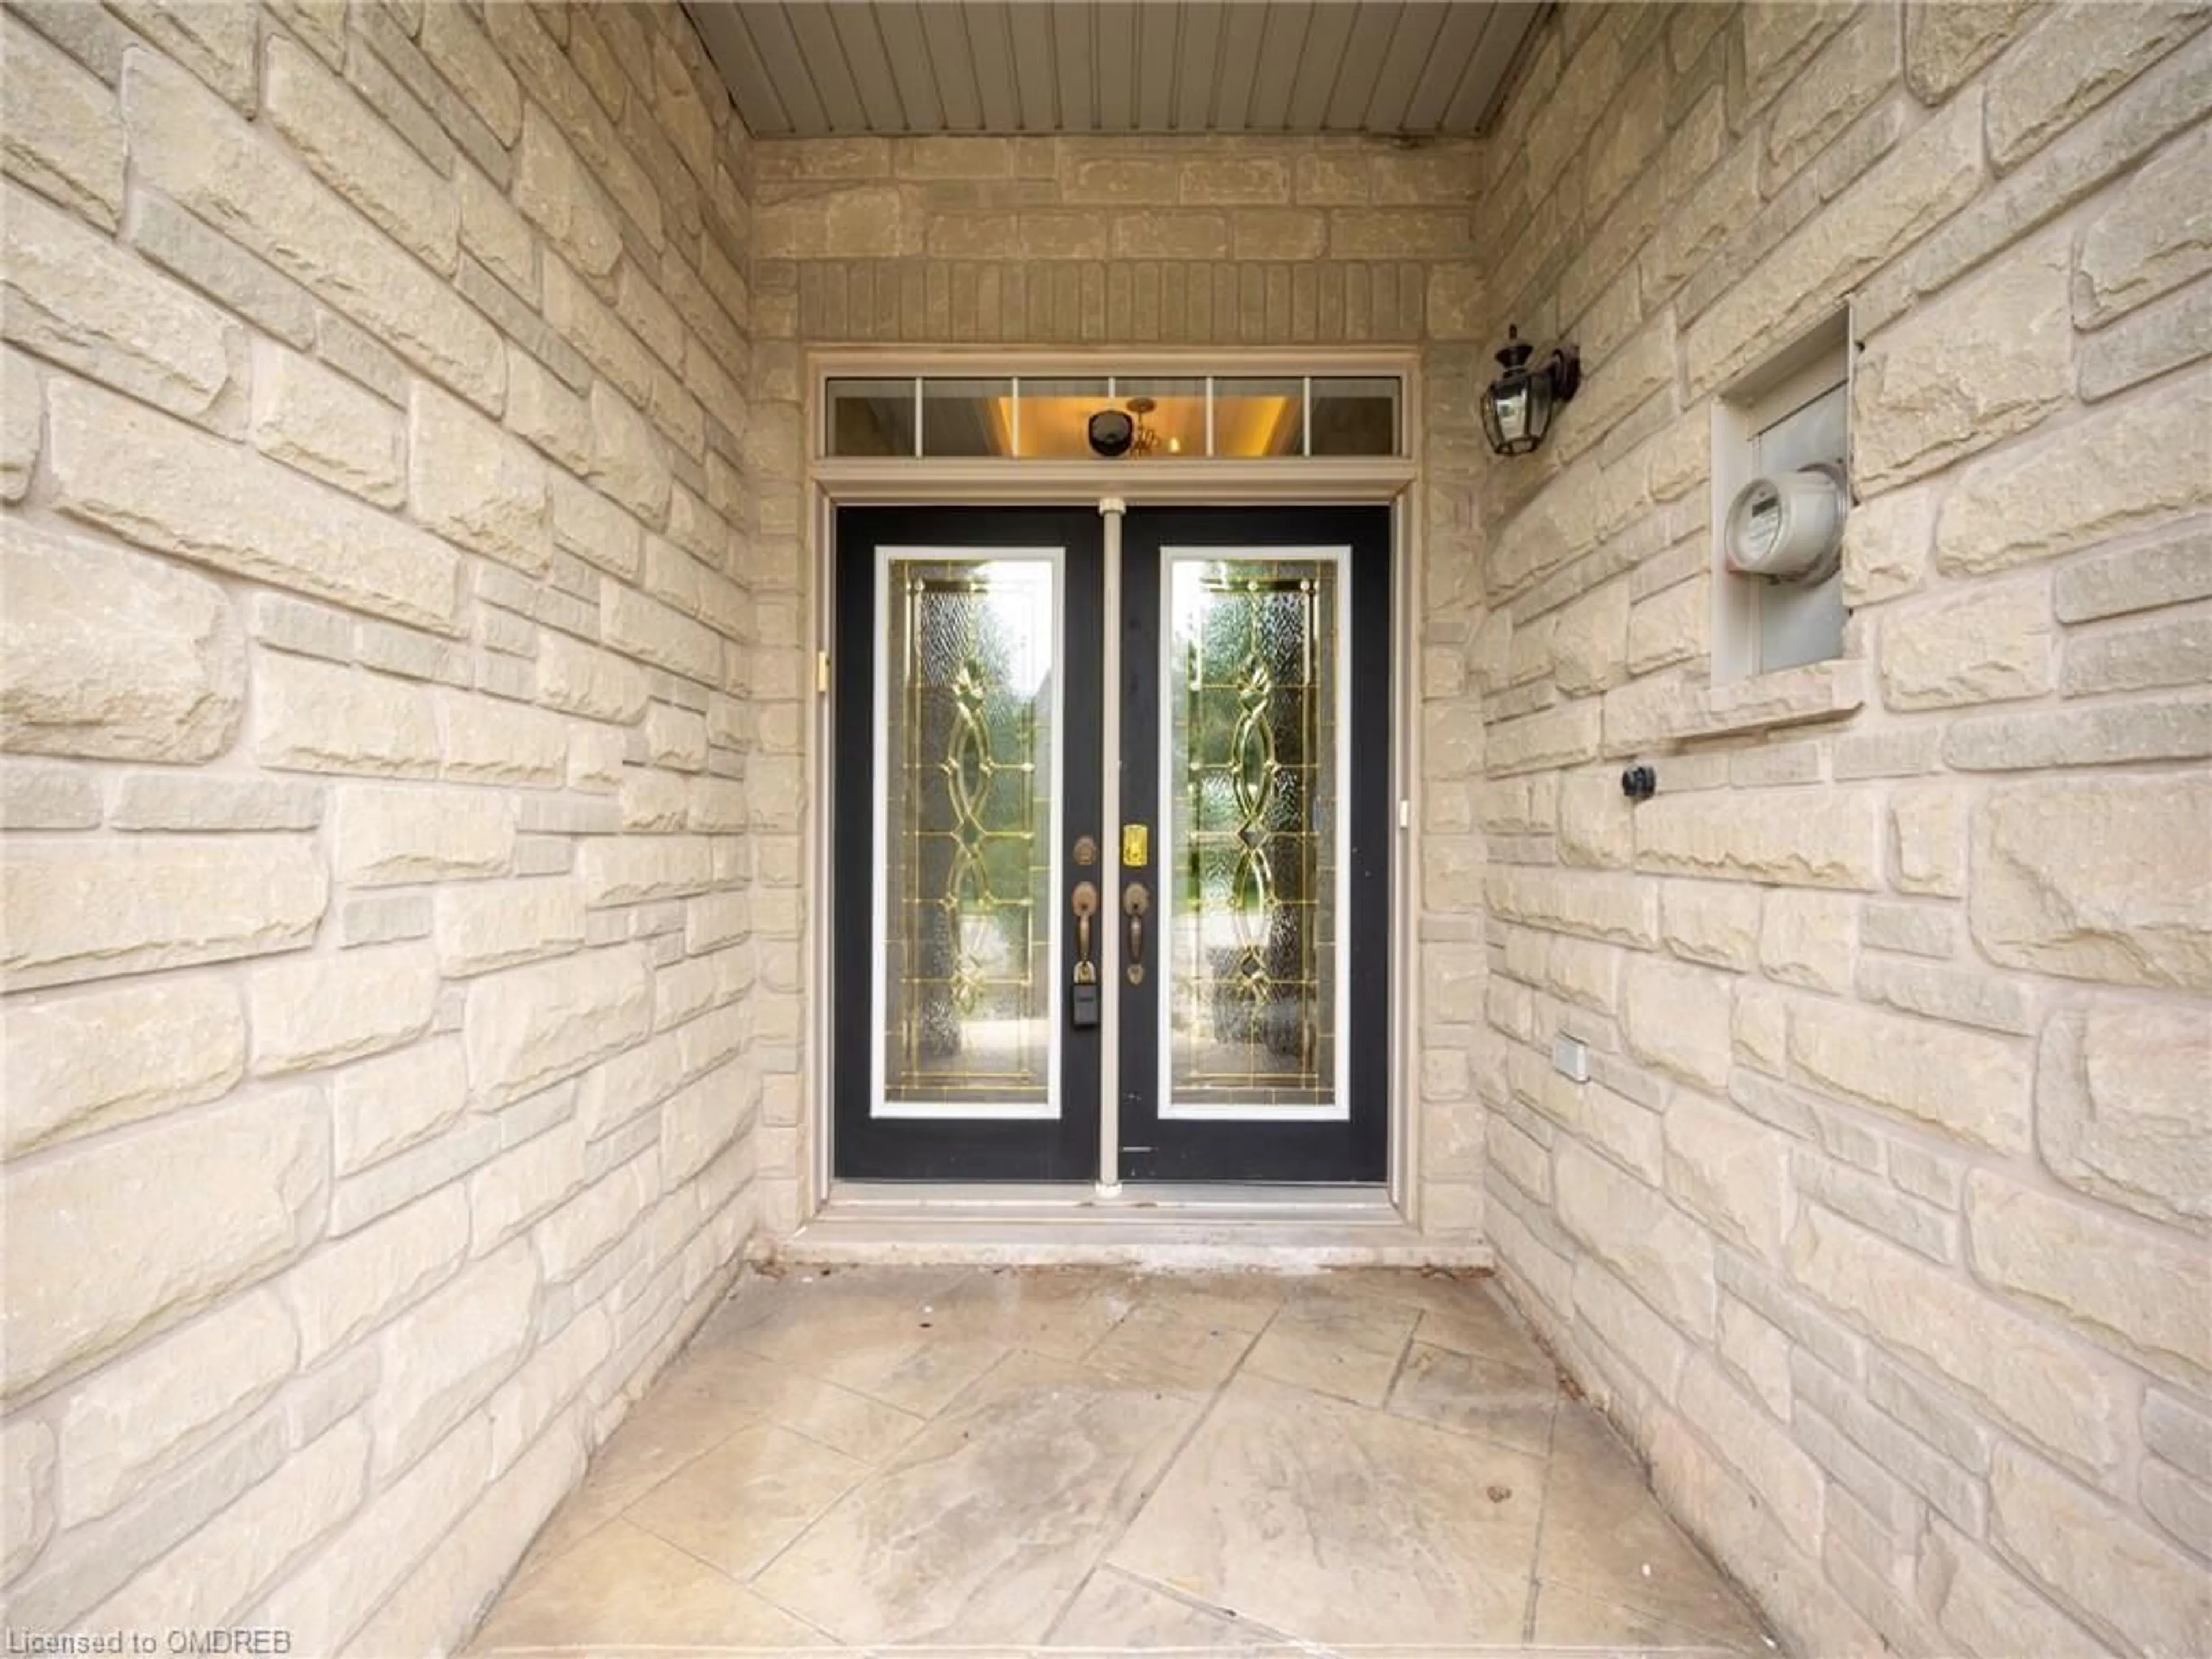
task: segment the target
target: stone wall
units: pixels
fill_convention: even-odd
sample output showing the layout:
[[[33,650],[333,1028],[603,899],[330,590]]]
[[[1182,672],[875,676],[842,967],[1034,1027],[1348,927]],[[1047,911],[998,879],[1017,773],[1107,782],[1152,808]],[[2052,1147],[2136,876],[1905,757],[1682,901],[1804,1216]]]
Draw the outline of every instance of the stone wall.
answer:
[[[1431,610],[1431,712],[1487,731],[1474,809],[1486,838],[1487,975],[1462,1032],[1487,1117],[1487,1225],[1513,1292],[1650,1459],[1658,1489],[1806,1653],[2184,1653],[2212,1646],[2211,1074],[2212,616],[2212,278],[2203,213],[2212,48],[2202,7],[1817,7],[1561,8],[1484,160],[1476,224],[1509,245],[1482,286],[1482,335],[1578,339],[1587,379],[1540,456],[1486,469],[1462,598]],[[1714,389],[1847,298],[1856,312],[1854,477],[1844,661],[1708,693],[1711,428]],[[1558,1031],[1591,1044],[1589,1083],[1552,1071]],[[1656,766],[1657,798],[1632,809],[1617,781],[1632,759]]]
[[[751,777],[750,647],[778,607],[754,561],[747,421],[750,147],[679,9],[271,1],[271,5],[21,3],[0,18],[5,363],[0,462],[6,1127],[5,1590],[13,1629],[285,1626],[297,1653],[422,1651],[456,1639],[631,1400],[726,1285],[753,1224],[752,821],[788,811]]]
[[[805,349],[825,344],[997,347],[1077,354],[1103,349],[1416,348],[1424,368],[1422,485],[1408,506],[1429,548],[1470,538],[1482,445],[1472,395],[1489,362],[1475,325],[1483,247],[1471,211],[1478,176],[1474,143],[1249,137],[950,137],[762,142],[756,147],[755,424],[759,443],[761,556],[789,584],[812,583],[800,473],[809,442],[803,406]],[[800,1085],[802,944],[811,897],[794,889],[770,918],[767,884],[799,876],[804,827],[797,814],[762,839],[755,918],[763,945],[761,1024],[767,1073],[759,1146],[763,1226],[784,1234],[807,1213],[813,1127]],[[1425,730],[1428,816],[1422,837],[1422,1024],[1479,1018],[1466,969],[1479,967],[1480,849],[1462,781],[1474,761],[1461,729],[1442,721]],[[1423,1107],[1417,1214],[1425,1234],[1464,1248],[1480,1241],[1480,1126],[1456,1042],[1422,1062],[1434,1100]],[[763,751],[790,750],[794,804],[810,660],[794,610],[787,653],[755,675]],[[1465,562],[1431,554],[1431,567],[1459,580]],[[1437,608],[1458,600],[1449,588],[1429,596]]]

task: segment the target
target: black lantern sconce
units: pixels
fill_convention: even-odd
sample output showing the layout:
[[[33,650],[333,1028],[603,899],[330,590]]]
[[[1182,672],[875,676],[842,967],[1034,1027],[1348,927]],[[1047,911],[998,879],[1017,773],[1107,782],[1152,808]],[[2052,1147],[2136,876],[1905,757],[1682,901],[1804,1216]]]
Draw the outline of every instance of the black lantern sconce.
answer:
[[[1578,354],[1571,347],[1556,347],[1542,364],[1533,371],[1527,366],[1533,349],[1517,337],[1517,329],[1509,326],[1509,343],[1494,354],[1503,371],[1487,387],[1480,411],[1486,437],[1496,453],[1509,456],[1534,452],[1547,435],[1557,406],[1573,398],[1581,380]]]

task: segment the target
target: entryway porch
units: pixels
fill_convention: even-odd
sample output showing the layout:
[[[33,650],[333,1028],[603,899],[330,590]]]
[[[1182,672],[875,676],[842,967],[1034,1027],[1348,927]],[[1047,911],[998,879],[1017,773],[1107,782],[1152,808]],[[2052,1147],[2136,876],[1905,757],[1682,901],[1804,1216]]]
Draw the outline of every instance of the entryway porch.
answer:
[[[1125,1268],[797,1267],[745,1280],[599,1454],[582,1488],[557,1511],[476,1636],[472,1651],[802,1650],[1432,1652],[1760,1654],[1774,1650],[1751,1608],[1659,1509],[1631,1454],[1558,1372],[1480,1271],[1151,1273]]]

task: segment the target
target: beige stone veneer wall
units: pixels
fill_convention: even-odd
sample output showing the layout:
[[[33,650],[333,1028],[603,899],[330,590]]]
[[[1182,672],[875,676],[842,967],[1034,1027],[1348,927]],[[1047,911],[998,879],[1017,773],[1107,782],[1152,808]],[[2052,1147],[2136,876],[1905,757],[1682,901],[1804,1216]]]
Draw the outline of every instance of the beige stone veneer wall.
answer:
[[[1523,235],[1483,283],[1483,331],[1579,338],[1588,378],[1540,458],[1485,472],[1482,539],[1462,603],[1431,614],[1433,703],[1487,732],[1472,807],[1487,838],[1486,992],[1462,1034],[1488,1122],[1487,1225],[1513,1291],[1650,1458],[1659,1490],[1807,1653],[2199,1654],[2212,1646],[2212,254],[2204,228],[2212,49],[2202,7],[1564,8],[1485,157],[1478,226]],[[1846,665],[1741,693],[1735,706],[1799,714],[1863,701],[1824,722],[1699,739],[1708,644],[1709,401],[1717,387],[1850,296],[1858,326]],[[1589,1040],[1595,1077],[1577,1086],[1549,1069],[1553,1032]],[[1632,810],[1616,781],[1631,759],[1656,765],[1658,797]]]
[[[274,3],[270,6],[19,3],[0,19],[5,289],[0,435],[7,1309],[1,1571],[14,1626],[276,1621],[306,1650],[395,1651],[451,1639],[730,1269],[754,1222],[786,1232],[804,1208],[805,345],[1409,344],[1425,366],[1419,1003],[1422,1223],[1455,1248],[1492,1239],[1514,1291],[1652,1459],[1660,1488],[1808,1652],[2201,1650],[2212,1489],[2206,1285],[2208,893],[2208,250],[2186,204],[2205,174],[2208,38],[2179,7],[1563,8],[1547,25],[1498,136],[1481,143],[959,139],[747,146],[676,9]],[[1711,391],[1849,295],[1862,327],[1849,660],[1740,698],[1824,722],[1702,737]],[[1506,323],[1581,343],[1589,380],[1539,458],[1498,464],[1481,450],[1472,401]],[[1558,1029],[1592,1043],[1590,1085],[1548,1072]],[[1658,765],[1662,794],[1632,812],[1614,779],[1631,757]]]
[[[280,1625],[299,1653],[419,1651],[457,1638],[638,1390],[726,1284],[752,1224],[751,890],[750,645],[777,602],[753,560],[746,412],[749,145],[680,10],[301,1],[288,6],[23,3],[0,18],[5,364],[0,459],[6,1132],[5,1595],[15,1630]]]
[[[1424,368],[1422,484],[1407,505],[1444,582],[1426,602],[1450,605],[1466,562],[1434,551],[1469,543],[1483,449],[1472,394],[1490,366],[1475,303],[1490,242],[1471,211],[1479,175],[1473,141],[1404,144],[1368,140],[1243,137],[951,137],[762,142],[757,148],[754,346],[762,557],[785,572],[811,574],[800,466],[811,442],[802,401],[806,349],[841,343],[1066,350],[1193,349],[1221,362],[1240,347],[1414,348]],[[1430,809],[1421,844],[1422,1021],[1467,1022],[1480,1010],[1430,936],[1472,938],[1481,867],[1462,780],[1474,760],[1463,721],[1442,710],[1423,730]],[[1419,1214],[1425,1234],[1463,1253],[1480,1245],[1481,1124],[1467,1091],[1449,1089],[1421,1106]],[[806,1213],[814,1128],[796,1077],[768,1081],[759,1139],[763,1226],[786,1233]],[[787,651],[755,673],[763,748],[797,747],[811,661],[796,632]],[[763,988],[796,993],[802,977],[799,910],[767,909],[757,896]],[[760,842],[763,878],[802,866],[797,821]],[[802,1006],[793,994],[785,1017],[762,1005],[763,1038],[799,1042]]]

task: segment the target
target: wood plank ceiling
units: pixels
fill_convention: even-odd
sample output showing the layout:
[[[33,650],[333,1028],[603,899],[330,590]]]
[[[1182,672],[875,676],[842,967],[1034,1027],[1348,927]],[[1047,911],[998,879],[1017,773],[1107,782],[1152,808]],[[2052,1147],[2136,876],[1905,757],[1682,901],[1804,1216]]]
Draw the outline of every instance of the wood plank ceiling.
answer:
[[[1479,134],[1494,114],[1509,72],[1541,4],[1523,0],[691,0],[689,7],[749,129],[757,137],[951,133],[1334,133],[1409,136]]]

